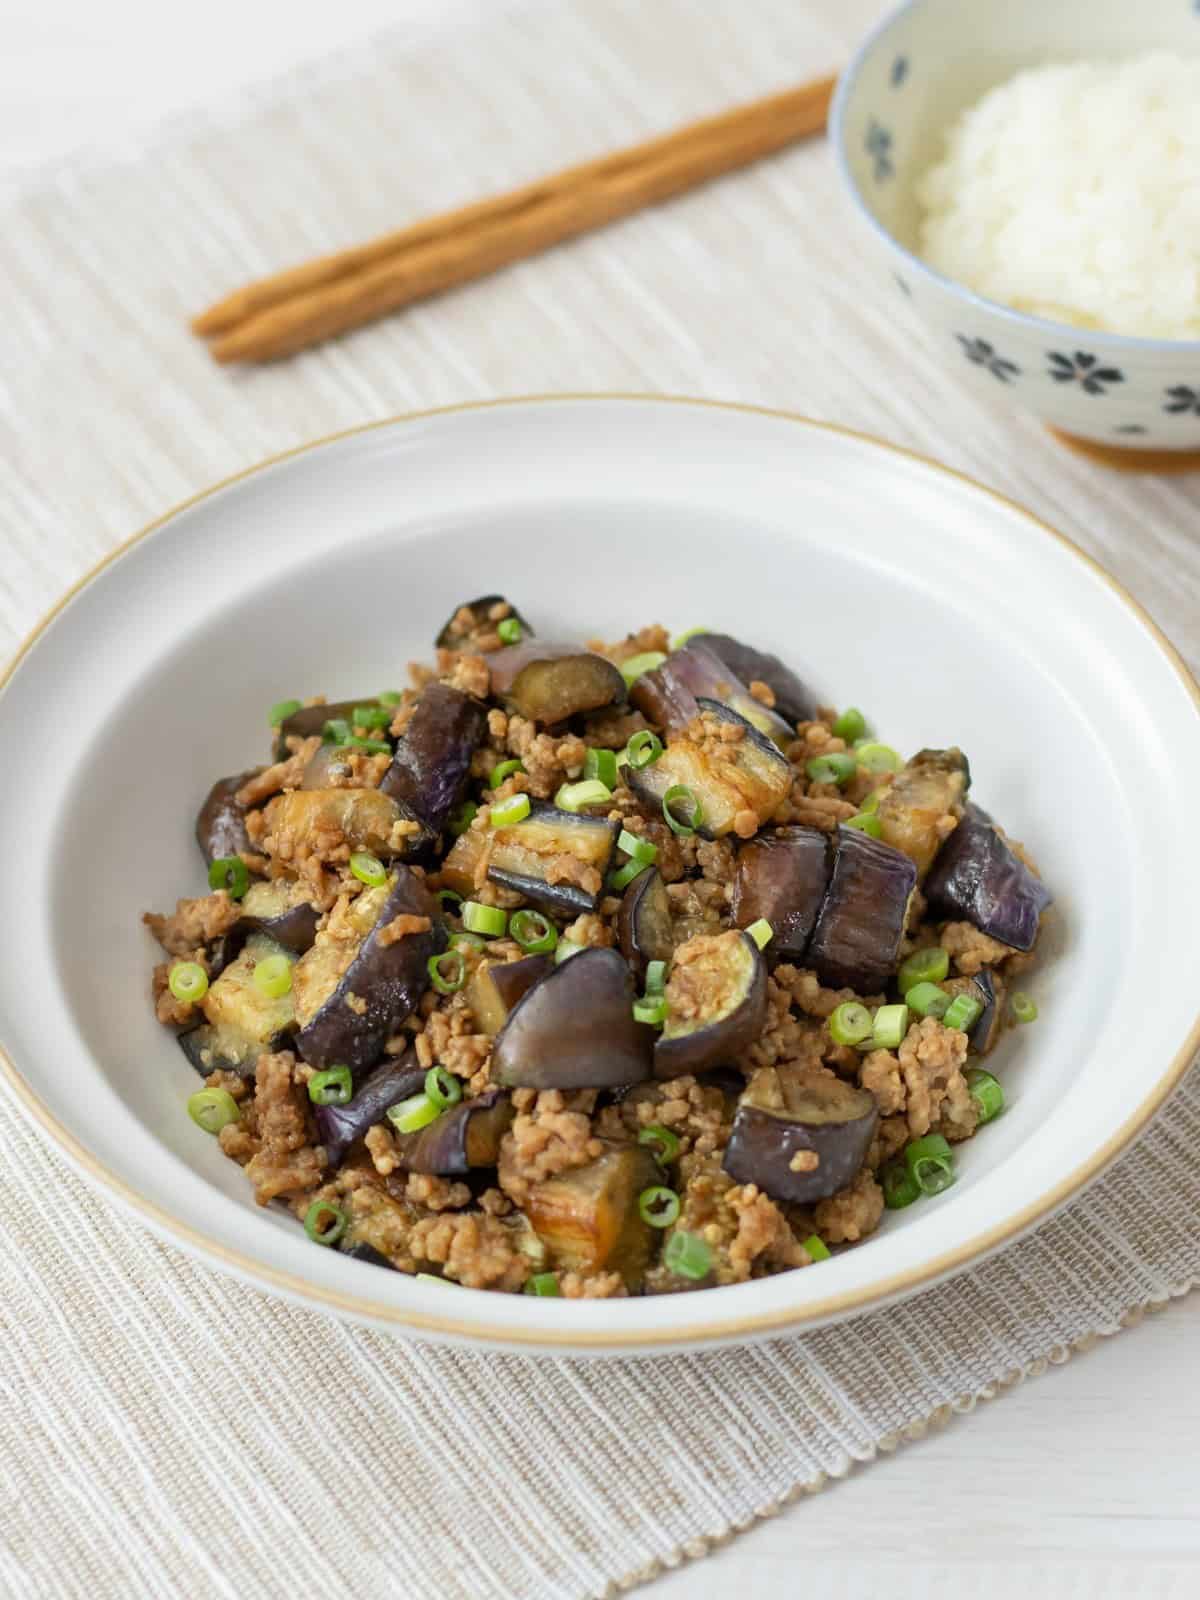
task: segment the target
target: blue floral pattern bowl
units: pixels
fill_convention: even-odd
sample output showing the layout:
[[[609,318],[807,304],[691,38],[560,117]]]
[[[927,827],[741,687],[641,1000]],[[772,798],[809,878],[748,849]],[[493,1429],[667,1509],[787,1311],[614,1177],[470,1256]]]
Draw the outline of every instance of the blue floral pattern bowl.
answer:
[[[831,117],[831,134],[841,173],[865,232],[877,248],[881,287],[910,314],[966,381],[1004,395],[1072,439],[1098,446],[1180,454],[1200,451],[1200,342],[1136,338],[1051,322],[992,302],[926,266],[914,252],[919,216],[914,190],[919,177],[941,154],[942,135],[963,109],[1016,72],[1047,61],[1126,56],[1157,48],[1200,53],[1200,0],[1066,0],[909,0],[868,37],[840,79]]]

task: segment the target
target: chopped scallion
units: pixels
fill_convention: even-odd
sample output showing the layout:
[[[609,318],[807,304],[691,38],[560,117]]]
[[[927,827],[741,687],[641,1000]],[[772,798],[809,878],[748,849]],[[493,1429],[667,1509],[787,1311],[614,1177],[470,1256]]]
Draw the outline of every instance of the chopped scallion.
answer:
[[[450,915],[456,915],[463,902],[463,896],[452,889],[444,888],[437,891],[435,897],[446,913]]]
[[[324,742],[343,746],[352,735],[352,729],[348,720],[343,718],[334,718],[326,721],[322,728],[322,738]]]
[[[389,727],[393,716],[387,706],[375,705],[373,706],[355,706],[350,720],[353,727],[363,727],[369,729],[381,729]]]
[[[653,1026],[660,1026],[666,1021],[668,1013],[668,1005],[665,995],[649,995],[644,998],[635,1000],[632,1007],[634,1017],[637,1022]]]
[[[499,828],[517,825],[530,815],[531,805],[530,797],[525,793],[518,793],[502,801],[493,803],[490,809],[489,818],[491,828]]]
[[[831,1253],[826,1245],[819,1235],[813,1234],[801,1242],[801,1246],[806,1252],[814,1263],[831,1259]]]
[[[763,918],[758,918],[744,930],[753,940],[761,952],[774,936],[774,931],[769,921]]]
[[[645,975],[645,988],[647,995],[661,993],[665,990],[666,972],[666,962],[662,960],[653,960],[647,963]]]
[[[269,719],[271,727],[277,727],[302,708],[302,702],[295,698],[283,700],[274,704],[271,708],[269,714]]]
[[[478,811],[478,807],[474,802],[466,801],[459,805],[451,815],[447,824],[449,832],[454,836],[460,836],[470,828],[472,822]]]
[[[946,1139],[941,1134],[930,1134],[909,1142],[902,1154],[909,1173],[924,1194],[935,1195],[950,1187],[956,1178],[953,1153]]]
[[[638,1143],[647,1147],[661,1164],[666,1165],[676,1159],[681,1148],[679,1138],[673,1131],[662,1124],[654,1123],[641,1128],[638,1133]]]
[[[378,702],[382,705],[391,708],[398,706],[401,702],[402,696],[399,691],[384,691],[377,696]]]
[[[439,993],[445,995],[456,993],[464,986],[467,974],[466,961],[461,951],[450,949],[427,958],[427,970],[431,986]]]
[[[710,633],[711,629],[702,625],[685,630],[676,636],[671,642],[672,651],[681,649],[694,637]]]
[[[509,936],[529,955],[548,954],[554,950],[558,942],[558,933],[553,923],[539,911],[524,908],[513,913],[509,922]]]
[[[501,908],[485,905],[476,901],[464,901],[461,912],[463,923],[468,932],[480,934],[489,937],[498,937],[504,934],[507,926],[507,913]]]
[[[999,1082],[992,1074],[981,1068],[975,1067],[967,1070],[965,1076],[968,1089],[978,1108],[980,1126],[989,1122],[999,1115],[1004,1109],[1005,1104],[1003,1090]]]
[[[584,779],[598,781],[605,785],[610,791],[615,789],[618,781],[617,760],[615,752],[609,749],[592,747],[586,753],[583,774]]]
[[[240,1112],[237,1103],[229,1092],[222,1088],[204,1088],[189,1097],[187,1104],[188,1116],[205,1132],[216,1136],[224,1126],[239,1120]]]
[[[656,846],[650,841],[623,828],[618,836],[617,847],[632,858],[646,865],[654,863],[657,859],[658,851]]]
[[[437,1119],[442,1111],[427,1094],[423,1092],[407,1098],[391,1106],[385,1114],[400,1134],[416,1133]]]
[[[524,767],[519,760],[513,759],[498,763],[493,769],[488,780],[489,788],[498,789],[510,775],[517,772],[524,772]]]
[[[951,1003],[951,996],[936,984],[926,981],[921,981],[912,985],[905,993],[905,1000],[910,1010],[920,1017],[943,1018]]]
[[[196,1004],[203,998],[209,987],[208,976],[203,966],[196,962],[188,961],[177,961],[171,966],[168,976],[168,986],[172,995],[181,1002],[187,1004]]]
[[[286,995],[292,989],[292,961],[285,955],[281,953],[268,956],[257,963],[253,970],[253,983],[262,994],[273,999]]]
[[[982,1013],[983,1005],[980,1000],[966,993],[958,993],[952,1000],[942,1019],[945,1027],[965,1032],[970,1031]]]
[[[357,851],[352,853],[349,859],[350,870],[357,879],[369,887],[380,887],[387,881],[387,872],[381,861],[373,854],[363,851]]]
[[[904,1160],[898,1157],[885,1164],[878,1175],[883,1192],[885,1208],[890,1209],[902,1209],[910,1205],[920,1198],[922,1192],[920,1186],[910,1173]]]
[[[661,652],[644,652],[630,657],[618,665],[628,687],[632,685],[638,677],[659,667],[666,661],[666,655]]]
[[[905,994],[918,983],[938,984],[946,978],[949,970],[949,954],[939,946],[921,948],[913,952],[902,962],[897,974],[897,983],[901,993]]]
[[[577,942],[566,939],[560,939],[555,951],[555,965],[560,964],[573,956],[582,952],[587,947]]]
[[[1038,1017],[1038,1008],[1031,996],[1022,991],[1017,991],[1012,995],[1010,1003],[1012,1016],[1017,1023],[1024,1024],[1032,1022]]]
[[[643,1190],[638,1197],[639,1214],[649,1226],[660,1229],[671,1226],[679,1217],[681,1209],[680,1197],[675,1191],[665,1186],[657,1185]]]
[[[561,1294],[556,1273],[552,1272],[544,1272],[532,1276],[525,1283],[523,1293],[540,1297],[557,1297]]]
[[[703,821],[703,810],[700,800],[692,789],[685,785],[672,785],[666,791],[663,797],[661,809],[665,820],[674,833],[681,836],[692,836]],[[680,820],[675,811],[683,812],[687,820]]]
[[[851,743],[865,736],[867,725],[866,720],[861,710],[856,707],[847,707],[834,722],[831,730],[835,736]]]
[[[712,1268],[712,1255],[708,1243],[697,1234],[677,1230],[667,1242],[663,1254],[664,1264],[673,1272],[697,1282],[707,1276]]]
[[[232,900],[241,900],[249,888],[249,871],[239,856],[215,858],[209,867],[208,880],[210,889],[227,891]]]
[[[595,779],[561,785],[554,797],[554,803],[558,808],[571,813],[577,813],[586,807],[609,804],[612,799],[612,793],[605,784]]]
[[[337,1243],[346,1231],[348,1220],[341,1208],[327,1200],[316,1200],[307,1209],[304,1220],[305,1231],[310,1239],[321,1246],[331,1246]]]
[[[861,741],[855,746],[854,755],[858,765],[873,773],[892,772],[900,770],[904,764],[902,758],[896,750],[885,744],[874,741]]]
[[[835,1043],[851,1047],[856,1046],[871,1036],[873,1027],[871,1015],[864,1005],[852,1001],[839,1004],[829,1017],[829,1032]]]
[[[505,645],[518,643],[522,636],[522,627],[518,618],[510,616],[502,619],[497,625],[497,635]]]
[[[648,869],[648,863],[635,859],[631,859],[611,873],[607,881],[607,885],[613,892],[622,892],[636,878]]]
[[[813,757],[806,763],[805,770],[807,776],[813,782],[823,784],[832,784],[842,788],[854,776],[857,766],[856,757],[844,752],[832,752],[828,754]]]
[[[461,1101],[463,1092],[461,1080],[449,1072],[443,1066],[435,1065],[426,1074],[424,1085],[424,1093],[439,1111],[443,1111]]]
[[[349,1102],[353,1094],[352,1072],[348,1066],[340,1065],[316,1073],[309,1079],[307,1087],[310,1100],[316,1105],[342,1105]]]
[[[844,821],[842,826],[862,832],[873,838],[878,839],[882,837],[882,826],[878,817],[873,814],[860,812]]]
[[[874,1014],[871,1038],[872,1048],[893,1050],[898,1049],[907,1034],[909,1023],[909,1009],[907,1004],[890,1004],[879,1007]]]
[[[630,738],[624,752],[624,762],[635,770],[641,770],[655,763],[663,753],[663,744],[656,734],[649,730],[643,729],[634,733]]]

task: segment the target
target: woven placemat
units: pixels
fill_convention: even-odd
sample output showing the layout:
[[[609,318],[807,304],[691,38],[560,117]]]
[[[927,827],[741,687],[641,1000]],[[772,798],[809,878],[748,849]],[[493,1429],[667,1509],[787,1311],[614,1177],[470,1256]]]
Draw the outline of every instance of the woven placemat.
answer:
[[[696,0],[489,3],[418,39],[395,37],[164,133],[149,148],[72,162],[8,204],[0,234],[0,401],[4,470],[0,482],[0,648],[11,649],[67,583],[136,527],[186,495],[269,453],[374,416],[476,397],[567,389],[667,391],[755,401],[845,422],[927,452],[1002,489],[1056,523],[1114,571],[1196,658],[1197,492],[1185,482],[1115,478],[1057,448],[1034,423],[991,407],[918,342],[862,261],[825,147],[817,143],[284,366],[241,373],[217,371],[185,331],[185,317],[239,280],[834,67],[877,9],[872,0],[714,7]],[[154,1239],[66,1169],[5,1098],[0,1098],[0,1310],[7,1354],[0,1380],[0,1478],[24,1512],[0,1523],[0,1578],[6,1594],[122,1600],[358,1593],[437,1595],[440,1600],[577,1600],[631,1586],[896,1444],[1192,1287],[1200,1274],[1200,1078],[1194,1070],[1151,1132],[1082,1202],[985,1267],[884,1314],[758,1349],[595,1365],[426,1349],[334,1324],[214,1274]]]

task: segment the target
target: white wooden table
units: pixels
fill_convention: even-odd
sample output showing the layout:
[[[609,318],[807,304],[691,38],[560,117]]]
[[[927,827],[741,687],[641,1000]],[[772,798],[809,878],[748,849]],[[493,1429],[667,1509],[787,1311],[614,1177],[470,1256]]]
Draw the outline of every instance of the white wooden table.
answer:
[[[804,1596],[806,1600],[853,1600],[877,1592],[892,1597],[941,1591],[959,1597],[1075,1597],[1200,1595],[1200,1389],[1195,1375],[1200,1332],[1200,1296],[1194,1296],[1063,1368],[1024,1386],[763,1525],[703,1563],[690,1566],[644,1589],[647,1600],[717,1600],[717,1596]],[[82,145],[114,142],[128,131],[361,38],[378,25],[402,21],[416,29],[431,15],[430,0],[344,0],[321,8],[213,0],[188,21],[163,0],[0,0],[0,194],[48,160]],[[475,0],[436,0],[442,12]]]

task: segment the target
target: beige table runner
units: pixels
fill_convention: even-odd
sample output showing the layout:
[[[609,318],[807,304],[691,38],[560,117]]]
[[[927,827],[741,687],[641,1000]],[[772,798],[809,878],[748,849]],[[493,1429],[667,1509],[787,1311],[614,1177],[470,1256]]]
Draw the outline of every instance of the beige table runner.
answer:
[[[11,648],[67,583],[136,526],[218,477],[309,437],[404,409],[506,393],[591,389],[664,391],[749,400],[837,419],[933,454],[1008,492],[1063,528],[1118,574],[1197,660],[1198,490],[1185,482],[1116,479],[1059,452],[1032,423],[986,407],[915,341],[861,258],[824,147],[818,143],[283,367],[219,373],[183,331],[184,318],[233,282],[835,66],[876,10],[875,0],[751,0],[734,8],[695,0],[479,0],[474,26],[457,20],[419,39],[398,37],[164,135],[152,148],[61,169],[5,211],[0,237],[0,651]],[[0,1582],[6,1595],[112,1600],[360,1594],[436,1596],[441,1600],[576,1600],[630,1586],[898,1442],[1194,1285],[1200,1272],[1200,1075],[1195,1070],[1154,1130],[1085,1200],[986,1267],[878,1317],[755,1350],[601,1365],[440,1352],[341,1327],[237,1285],[162,1245],[69,1173],[6,1099],[0,1100],[0,1479],[14,1513],[0,1520]]]

